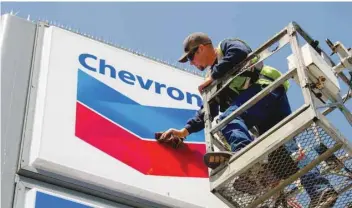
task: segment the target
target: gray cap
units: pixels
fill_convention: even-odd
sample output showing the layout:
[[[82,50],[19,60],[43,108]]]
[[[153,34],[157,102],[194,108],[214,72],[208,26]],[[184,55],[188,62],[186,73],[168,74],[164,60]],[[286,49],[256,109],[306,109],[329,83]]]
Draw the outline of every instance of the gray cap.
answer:
[[[186,37],[183,43],[184,51],[183,55],[180,57],[178,61],[182,63],[188,62],[187,61],[187,55],[195,48],[202,44],[204,45],[207,44],[211,44],[212,42],[208,36],[204,33],[199,32],[195,32]]]

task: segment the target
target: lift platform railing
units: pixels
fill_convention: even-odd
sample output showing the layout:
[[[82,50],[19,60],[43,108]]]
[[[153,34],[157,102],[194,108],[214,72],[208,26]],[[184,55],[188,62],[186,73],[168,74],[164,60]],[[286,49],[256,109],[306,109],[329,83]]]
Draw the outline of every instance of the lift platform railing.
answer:
[[[213,135],[221,135],[221,130],[227,123],[247,110],[268,94],[287,80],[295,78],[301,88],[304,100],[304,104],[290,115],[253,141],[253,142],[232,156],[229,162],[210,172],[210,187],[212,192],[231,207],[239,207],[276,206],[279,201],[284,208],[287,204],[309,204],[309,200],[299,195],[288,197],[287,193],[292,185],[301,184],[295,187],[302,189],[301,179],[305,177],[309,171],[316,168],[322,173],[334,173],[329,168],[328,164],[332,157],[340,158],[340,168],[333,175],[352,179],[348,172],[352,170],[352,147],[350,143],[337,129],[333,127],[325,116],[337,107],[343,113],[348,122],[352,125],[352,116],[350,111],[346,108],[345,103],[351,96],[350,89],[344,97],[329,88],[328,82],[331,77],[314,77],[306,64],[306,60],[298,41],[299,34],[319,56],[324,58],[324,66],[329,66],[344,83],[351,88],[351,82],[343,73],[343,68],[352,67],[348,64],[351,59],[351,50],[347,50],[341,43],[333,44],[327,41],[330,48],[339,55],[342,62],[336,65],[319,46],[318,41],[313,40],[297,23],[293,22],[286,27],[252,53],[240,64],[229,72],[221,79],[216,81],[206,88],[202,94],[205,117],[205,132],[207,151],[215,151],[214,146],[220,150],[227,150],[226,144]],[[213,119],[210,113],[210,103],[219,101],[219,95],[231,82],[235,77],[240,75],[258,63],[263,61],[281,49],[290,43],[295,67],[290,69],[280,77],[224,119],[213,126]],[[287,166],[289,160],[284,158],[286,154],[280,154],[281,149],[293,141],[298,142],[302,147],[310,161],[299,167]],[[348,184],[340,178],[335,180],[335,188],[339,187],[340,197],[343,193],[351,192],[350,180]],[[330,103],[321,105],[316,100],[322,97]],[[314,148],[318,146],[327,148],[318,154]],[[346,197],[344,203],[352,203],[352,197]],[[254,57],[260,57],[256,63],[250,63]],[[258,167],[262,167],[257,174],[253,174]],[[295,164],[300,162],[291,155],[291,159],[295,160]],[[310,187],[305,180],[305,189]],[[319,108],[327,108],[320,113]],[[277,177],[285,172],[285,177]],[[250,191],[252,182],[256,184]],[[250,180],[248,179],[250,175],[255,177]],[[308,193],[300,190],[299,194]],[[277,45],[274,49],[270,49],[273,45]],[[266,184],[262,181],[272,181]],[[275,176],[276,180],[270,180]],[[343,155],[345,159],[341,160]]]

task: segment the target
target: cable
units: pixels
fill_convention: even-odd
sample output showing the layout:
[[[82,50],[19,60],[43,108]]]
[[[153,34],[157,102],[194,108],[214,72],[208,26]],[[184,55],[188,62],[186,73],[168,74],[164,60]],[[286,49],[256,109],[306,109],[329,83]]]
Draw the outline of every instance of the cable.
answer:
[[[349,89],[344,100],[343,99],[343,104],[346,102],[350,95],[352,88],[352,71],[350,71],[349,74],[350,74]]]

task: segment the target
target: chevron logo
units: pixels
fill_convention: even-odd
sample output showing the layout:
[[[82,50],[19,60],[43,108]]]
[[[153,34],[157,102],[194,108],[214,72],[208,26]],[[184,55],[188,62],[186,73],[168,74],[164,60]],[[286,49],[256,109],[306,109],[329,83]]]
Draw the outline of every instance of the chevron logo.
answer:
[[[81,69],[78,69],[78,78],[76,110],[75,136],[86,142],[99,150],[131,167],[143,174],[161,176],[189,177],[208,178],[208,172],[207,168],[203,163],[203,156],[206,150],[204,137],[202,132],[190,135],[182,148],[176,150],[155,141],[154,136],[154,132],[165,130],[171,127],[182,128],[186,121],[195,114],[195,110],[170,108],[143,105],[136,102],[116,89],[107,85],[88,73]]]

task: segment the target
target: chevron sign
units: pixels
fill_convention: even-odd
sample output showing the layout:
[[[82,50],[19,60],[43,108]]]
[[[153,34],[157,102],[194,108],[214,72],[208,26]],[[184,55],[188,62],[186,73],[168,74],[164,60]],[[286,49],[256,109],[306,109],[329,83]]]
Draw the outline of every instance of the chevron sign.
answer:
[[[182,128],[188,119],[196,113],[194,109],[177,108],[177,104],[192,105],[197,107],[201,105],[201,98],[197,95],[157,81],[128,71],[128,69],[119,70],[117,66],[108,65],[108,60],[101,59],[93,54],[87,53],[81,53],[77,59],[80,66],[77,71],[78,76],[75,130],[76,137],[84,141],[110,156],[145,175],[149,175],[204,178],[208,177],[207,169],[202,160],[205,150],[204,133],[200,132],[188,137],[184,146],[176,150],[162,144],[157,143],[154,138],[154,132],[163,131],[169,128]],[[170,99],[176,107],[160,107],[157,102],[162,99]],[[108,84],[101,80],[106,80],[111,83],[116,82],[131,87],[129,91],[123,90]],[[128,95],[136,94],[145,100],[149,100],[147,104],[135,100]]]

